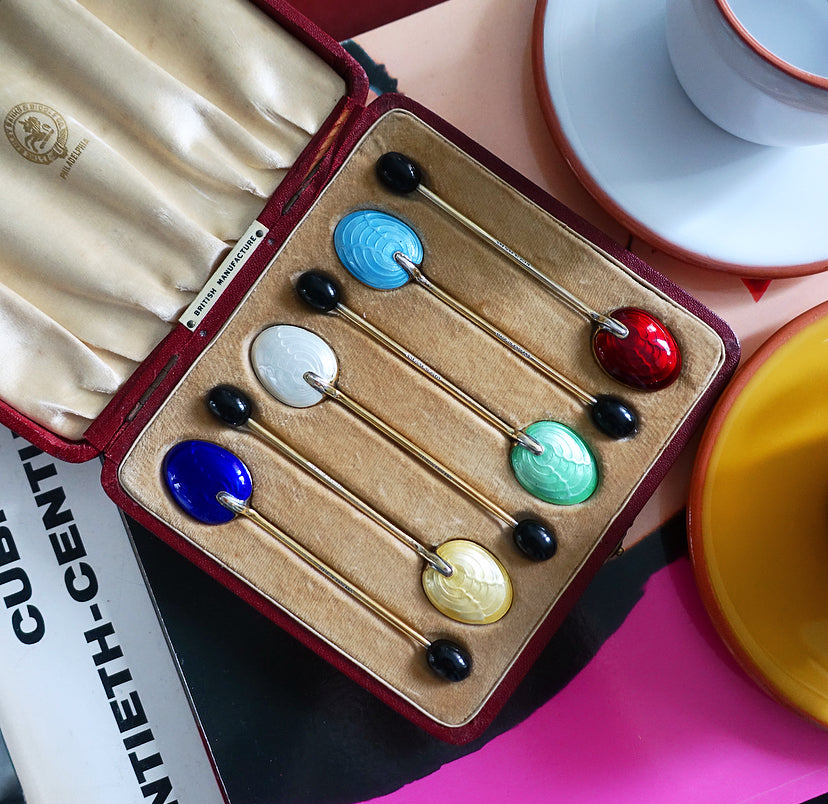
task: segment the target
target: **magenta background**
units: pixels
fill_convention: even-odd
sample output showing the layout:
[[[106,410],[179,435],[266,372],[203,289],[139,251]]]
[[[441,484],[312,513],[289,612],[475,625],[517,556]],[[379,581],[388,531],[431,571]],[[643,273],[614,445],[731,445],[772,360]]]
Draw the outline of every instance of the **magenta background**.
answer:
[[[615,635],[600,650],[594,659],[564,690],[517,727],[496,738],[476,752],[448,764],[435,773],[375,802],[398,804],[434,800],[470,801],[567,802],[714,804],[721,802],[803,802],[828,790],[828,734],[770,699],[745,676],[725,649],[705,614],[695,586],[688,558],[678,560],[651,577],[644,596]]]

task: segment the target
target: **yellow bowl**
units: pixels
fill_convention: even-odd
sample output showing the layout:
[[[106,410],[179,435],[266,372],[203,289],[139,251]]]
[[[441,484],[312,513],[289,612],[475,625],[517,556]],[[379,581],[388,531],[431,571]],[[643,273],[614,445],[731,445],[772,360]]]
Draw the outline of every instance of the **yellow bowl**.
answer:
[[[821,725],[828,726],[828,302],[798,317],[770,338],[739,371],[719,401],[706,428],[694,468],[688,512],[690,549],[696,580],[706,607],[722,638],[745,670],[772,696]]]

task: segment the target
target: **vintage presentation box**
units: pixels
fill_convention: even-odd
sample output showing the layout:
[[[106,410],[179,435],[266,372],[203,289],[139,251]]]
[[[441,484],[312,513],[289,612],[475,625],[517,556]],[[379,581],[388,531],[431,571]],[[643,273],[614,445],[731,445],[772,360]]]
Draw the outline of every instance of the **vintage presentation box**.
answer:
[[[447,741],[466,742],[484,730],[600,566],[615,552],[629,525],[712,404],[738,362],[738,343],[728,327],[700,304],[468,138],[408,98],[386,94],[366,105],[367,77],[339,45],[281,1],[201,0],[187,4],[142,0],[123,19],[116,4],[95,0],[3,3],[4,55],[22,66],[19,84],[5,79],[3,161],[17,194],[5,192],[2,311],[4,344],[0,420],[55,456],[75,462],[103,455],[103,486],[124,510],[255,607],[417,724]],[[598,311],[644,308],[665,323],[682,352],[678,380],[655,392],[627,387],[609,376],[594,360],[590,322],[561,302],[497,248],[420,194],[396,195],[378,181],[375,164],[385,152],[404,152],[422,168],[423,185]],[[597,467],[597,489],[575,505],[544,502],[517,482],[510,466],[511,439],[341,315],[316,313],[301,301],[294,287],[300,274],[322,270],[338,281],[345,305],[518,429],[540,421],[562,422],[585,441]],[[498,558],[511,580],[514,598],[507,613],[491,624],[469,624],[447,617],[430,604],[422,588],[423,558],[248,426],[228,427],[207,410],[207,394],[223,383],[242,389],[252,401],[252,420],[431,550],[452,539],[473,540]],[[223,524],[202,524],[180,508],[167,488],[163,466],[170,449],[191,438],[219,445],[241,458],[253,477],[251,504],[261,515],[430,641],[451,640],[472,657],[469,677],[451,682],[431,671],[423,645],[387,622],[244,515]],[[334,247],[334,230],[343,216],[363,208],[392,214],[415,230],[424,247],[421,269],[435,284],[595,397],[610,394],[622,399],[639,419],[635,435],[614,439],[598,430],[585,403],[414,282],[386,291],[363,285],[342,266]],[[333,348],[338,366],[336,385],[509,515],[506,522],[332,398],[294,408],[269,395],[251,364],[250,349],[257,335],[275,325],[295,325],[318,334]],[[557,550],[548,560],[531,560],[515,546],[510,520],[543,522],[556,534]]]

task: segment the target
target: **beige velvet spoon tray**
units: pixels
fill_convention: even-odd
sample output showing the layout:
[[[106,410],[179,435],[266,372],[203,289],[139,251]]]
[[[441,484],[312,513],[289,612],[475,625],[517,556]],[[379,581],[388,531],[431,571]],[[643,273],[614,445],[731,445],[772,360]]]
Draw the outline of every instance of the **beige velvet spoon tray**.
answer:
[[[391,109],[372,124],[199,359],[191,366],[128,451],[117,474],[127,495],[313,636],[413,710],[443,729],[468,729],[512,673],[575,579],[606,559],[623,535],[616,523],[628,521],[642,487],[726,364],[726,347],[720,334],[677,302],[516,191],[408,111]],[[601,310],[624,305],[649,309],[668,325],[682,346],[681,377],[667,388],[653,393],[623,388],[605,374],[590,355],[589,326],[485,244],[426,203],[387,192],[377,181],[373,163],[388,150],[404,151],[425,166],[445,197],[460,198],[478,222],[510,239],[536,265],[545,267]],[[616,441],[598,431],[581,404],[498,344],[415,286],[382,292],[362,285],[344,271],[333,248],[333,228],[344,215],[362,206],[389,212],[409,223],[423,238],[430,277],[588,388],[621,396],[635,409],[641,425],[634,437]],[[162,466],[168,450],[186,438],[218,443],[243,459],[254,477],[253,503],[262,514],[430,638],[450,638],[466,647],[474,660],[472,674],[460,683],[448,683],[428,671],[421,649],[246,520],[203,527],[180,511],[162,485]],[[296,296],[296,278],[309,269],[323,269],[340,282],[347,305],[520,427],[545,418],[566,423],[590,443],[598,465],[599,487],[586,502],[560,507],[536,499],[516,482],[509,465],[509,441],[424,377],[345,321],[309,310]],[[487,548],[503,563],[514,585],[514,601],[507,615],[491,625],[462,625],[447,618],[428,604],[420,583],[423,561],[296,465],[249,432],[226,427],[207,411],[206,398],[212,388],[225,382],[239,387],[253,399],[254,419],[430,547],[452,538],[468,538]],[[508,528],[347,410],[327,399],[310,408],[293,409],[267,394],[250,364],[251,343],[267,327],[286,324],[308,328],[333,346],[340,367],[336,383],[518,519],[529,515],[552,526],[558,538],[558,552],[547,562],[530,562],[514,545]]]

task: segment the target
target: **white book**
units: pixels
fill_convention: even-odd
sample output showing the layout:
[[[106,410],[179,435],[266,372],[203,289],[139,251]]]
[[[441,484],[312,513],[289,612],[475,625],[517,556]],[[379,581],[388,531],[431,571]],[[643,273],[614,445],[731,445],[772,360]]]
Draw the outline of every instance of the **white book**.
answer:
[[[72,465],[50,457],[0,426],[0,727],[28,804],[129,804],[133,802],[214,804],[226,800],[200,734],[199,727],[119,510],[100,488],[100,462]]]

